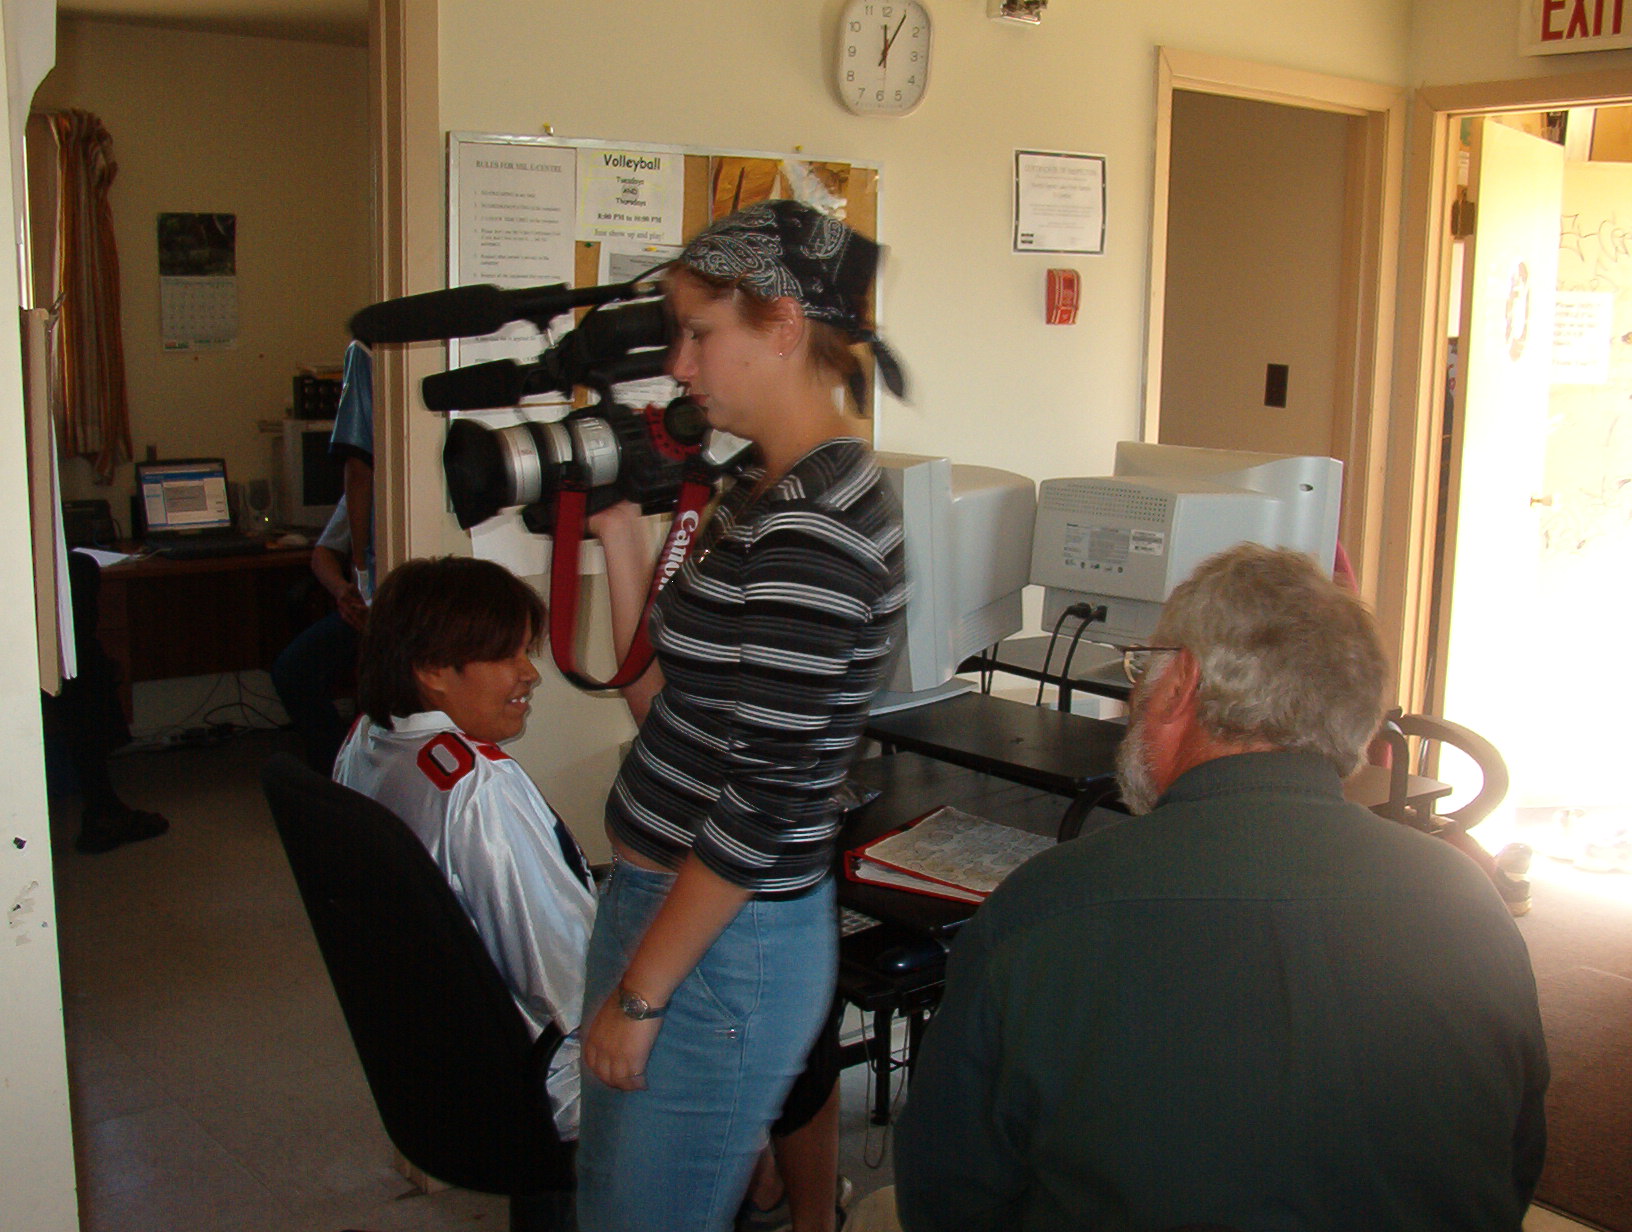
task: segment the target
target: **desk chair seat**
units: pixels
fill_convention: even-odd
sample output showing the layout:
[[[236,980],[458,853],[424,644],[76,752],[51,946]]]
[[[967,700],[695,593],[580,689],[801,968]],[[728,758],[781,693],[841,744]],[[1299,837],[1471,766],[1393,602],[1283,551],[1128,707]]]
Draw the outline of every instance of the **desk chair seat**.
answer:
[[[263,770],[263,786],[294,876],[385,1129],[396,1148],[420,1170],[452,1185],[510,1196],[511,1232],[542,1232],[556,1228],[574,1183],[574,1145],[559,1140],[543,1085],[547,1062],[563,1038],[553,1026],[535,1042],[480,937],[429,853],[401,820],[381,805],[312,771],[287,753],[278,755]]]

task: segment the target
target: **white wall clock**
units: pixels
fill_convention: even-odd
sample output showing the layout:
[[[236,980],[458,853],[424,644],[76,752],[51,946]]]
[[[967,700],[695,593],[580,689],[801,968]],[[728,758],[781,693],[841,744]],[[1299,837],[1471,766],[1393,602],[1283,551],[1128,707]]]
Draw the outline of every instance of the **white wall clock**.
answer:
[[[911,112],[922,99],[929,75],[931,44],[931,19],[920,0],[849,0],[841,14],[835,80],[840,99],[852,111],[860,115],[897,116]]]

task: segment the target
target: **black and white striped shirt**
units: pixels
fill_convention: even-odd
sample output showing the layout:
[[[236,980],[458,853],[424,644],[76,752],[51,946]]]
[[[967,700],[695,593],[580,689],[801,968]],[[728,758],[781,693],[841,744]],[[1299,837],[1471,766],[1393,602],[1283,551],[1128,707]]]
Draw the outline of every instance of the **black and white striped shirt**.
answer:
[[[900,515],[862,440],[841,437],[814,448],[756,502],[748,499],[764,471],[750,468],[725,497],[692,555],[663,591],[651,617],[650,634],[665,678],[608,800],[608,824],[617,841],[666,867],[677,867],[690,850],[720,877],[768,897],[793,894],[818,884],[831,868],[832,842],[840,820],[833,796],[848,769],[885,670],[905,604]]]

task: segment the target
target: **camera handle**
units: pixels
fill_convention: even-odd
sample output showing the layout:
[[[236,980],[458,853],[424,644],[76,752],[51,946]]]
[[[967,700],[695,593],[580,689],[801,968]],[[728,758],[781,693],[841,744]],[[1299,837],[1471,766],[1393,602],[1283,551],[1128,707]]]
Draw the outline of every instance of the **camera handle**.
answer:
[[[576,477],[562,481],[558,492],[552,560],[549,621],[552,657],[560,673],[578,688],[588,691],[621,689],[642,677],[655,655],[647,636],[647,616],[660,590],[679,568],[695,543],[701,524],[701,512],[713,494],[714,475],[711,469],[693,459],[686,463],[672,525],[656,564],[646,603],[630,646],[614,675],[603,683],[578,671],[575,660],[576,618],[579,606],[579,554],[585,526],[589,486]]]

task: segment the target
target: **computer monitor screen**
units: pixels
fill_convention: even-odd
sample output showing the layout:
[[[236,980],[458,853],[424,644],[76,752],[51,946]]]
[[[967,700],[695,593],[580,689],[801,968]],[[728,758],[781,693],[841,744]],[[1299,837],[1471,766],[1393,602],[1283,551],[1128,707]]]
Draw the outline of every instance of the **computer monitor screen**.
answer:
[[[179,460],[139,463],[136,469],[145,529],[148,533],[186,531],[229,530],[232,524],[225,465],[223,459],[179,459]]]
[[[1089,636],[1121,646],[1150,640],[1165,600],[1204,558],[1245,540],[1303,551],[1329,573],[1334,563],[1341,495],[1342,464],[1333,458],[1283,455],[1130,442],[1120,442],[1113,476],[1046,480],[1039,487],[1030,581],[1044,587],[1044,626],[1052,627],[1070,605],[1081,603],[1106,607],[1106,621],[1091,626]]]
[[[323,527],[343,493],[343,470],[340,462],[328,452],[334,421],[286,419],[283,424],[276,474],[278,479],[278,517],[284,523],[292,526]]]
[[[947,458],[881,453],[875,457],[902,508],[905,566],[910,592],[904,634],[877,710],[928,701],[969,686],[953,679],[963,659],[1022,628],[1022,593],[1027,584],[1031,534],[1036,512],[1035,486],[1029,478],[990,467],[953,463]]]

